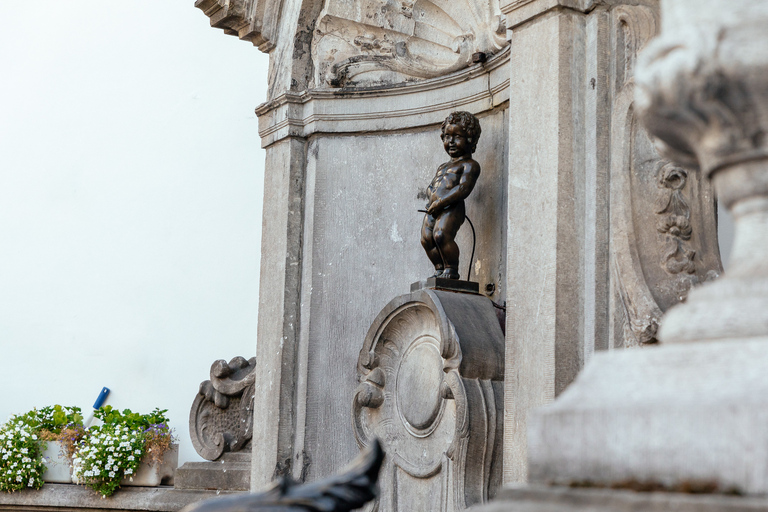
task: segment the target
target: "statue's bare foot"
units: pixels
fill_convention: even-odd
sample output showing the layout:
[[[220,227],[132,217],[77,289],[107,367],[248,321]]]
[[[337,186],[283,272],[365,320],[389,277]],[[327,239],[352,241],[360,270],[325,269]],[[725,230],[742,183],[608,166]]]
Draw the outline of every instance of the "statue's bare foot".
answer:
[[[456,269],[448,268],[446,268],[440,276],[441,278],[448,279],[453,279],[457,280],[461,277]]]
[[[435,275],[434,273],[432,277],[442,277],[443,273],[444,273],[444,269],[440,268],[441,269],[436,268],[436,270]]]

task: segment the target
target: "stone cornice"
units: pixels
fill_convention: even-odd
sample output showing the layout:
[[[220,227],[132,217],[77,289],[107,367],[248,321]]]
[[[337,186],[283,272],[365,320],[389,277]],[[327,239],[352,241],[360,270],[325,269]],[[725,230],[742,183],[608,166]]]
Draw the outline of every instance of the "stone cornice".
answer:
[[[506,26],[508,30],[523,24],[549,11],[560,8],[568,9],[584,13],[590,12],[598,6],[603,5],[653,5],[658,4],[658,0],[502,0],[500,8],[506,17]]]
[[[203,11],[210,19],[210,23],[212,27],[223,29],[225,33],[236,36],[243,40],[250,42],[264,52],[268,52],[275,47],[282,0],[272,0],[268,1],[260,0],[195,0],[195,6]]]
[[[464,70],[445,76],[415,83],[383,88],[333,89],[315,89],[298,93],[286,92],[255,109],[259,119],[259,132],[262,139],[262,146],[266,147],[286,137],[307,137],[314,133],[354,133],[401,130],[440,123],[452,111],[465,110],[478,114],[500,106],[509,99],[509,75],[505,65],[509,60],[509,46],[484,64],[476,64]]]

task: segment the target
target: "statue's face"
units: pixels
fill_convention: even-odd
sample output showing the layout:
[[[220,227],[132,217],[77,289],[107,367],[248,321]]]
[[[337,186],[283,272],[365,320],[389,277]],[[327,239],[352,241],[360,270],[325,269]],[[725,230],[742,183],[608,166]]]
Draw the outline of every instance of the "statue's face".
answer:
[[[471,154],[471,145],[464,129],[458,125],[454,124],[448,124],[445,129],[442,138],[445,150],[451,157],[459,157],[464,155]]]

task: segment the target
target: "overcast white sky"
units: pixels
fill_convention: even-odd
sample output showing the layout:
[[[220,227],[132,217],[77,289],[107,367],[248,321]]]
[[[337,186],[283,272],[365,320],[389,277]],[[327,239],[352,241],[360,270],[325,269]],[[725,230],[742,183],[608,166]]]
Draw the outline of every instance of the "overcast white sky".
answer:
[[[0,384],[6,391],[0,403],[0,421],[36,406],[58,403],[90,407],[102,385],[113,389],[109,404],[146,412],[157,406],[171,409],[172,420],[182,437],[182,459],[192,457],[185,426],[190,405],[213,360],[255,355],[263,166],[254,108],[266,99],[267,57],[250,44],[210,27],[208,18],[189,0],[134,0],[116,3],[102,0],[0,1],[0,330]]]

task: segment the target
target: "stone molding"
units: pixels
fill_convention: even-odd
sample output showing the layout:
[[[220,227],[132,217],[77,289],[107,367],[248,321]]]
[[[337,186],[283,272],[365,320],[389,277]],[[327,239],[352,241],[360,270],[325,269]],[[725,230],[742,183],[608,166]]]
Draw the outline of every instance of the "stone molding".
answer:
[[[212,27],[223,29],[225,33],[236,36],[257,46],[261,51],[266,53],[275,48],[283,0],[195,0],[195,6],[203,11],[210,19],[210,23]]]
[[[490,300],[482,295],[433,290],[420,290],[393,299],[375,319],[366,337],[358,362],[358,378],[361,382],[354,395],[352,410],[354,433],[360,447],[369,446],[375,437],[381,438],[387,456],[380,479],[382,492],[378,505],[379,510],[426,510],[457,511],[492,498],[501,480],[504,339]]]
[[[505,29],[499,6],[499,0],[392,0],[385,2],[370,0],[327,0],[315,26],[312,48],[316,87],[347,87],[351,85],[379,85],[408,82],[442,76],[469,66],[475,54],[481,53],[487,56],[497,53],[505,46]]]
[[[501,106],[508,100],[509,88],[509,76],[505,65],[510,57],[508,47],[484,64],[477,64],[453,74],[412,84],[382,88],[364,88],[339,90],[327,89],[316,89],[300,92],[285,92],[273,100],[257,107],[256,112],[259,118],[259,130],[263,148],[287,137],[307,137],[315,133],[353,133],[401,130],[418,127],[440,124],[449,113],[456,110],[465,110],[478,114]]]

